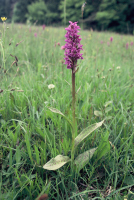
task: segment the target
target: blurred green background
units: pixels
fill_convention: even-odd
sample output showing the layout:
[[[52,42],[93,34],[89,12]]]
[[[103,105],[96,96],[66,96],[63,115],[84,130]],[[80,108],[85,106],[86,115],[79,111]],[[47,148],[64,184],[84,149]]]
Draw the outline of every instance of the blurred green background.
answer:
[[[7,17],[8,22],[23,23],[32,23],[49,25],[54,26],[59,26],[68,24],[68,21],[78,21],[83,23],[83,27],[87,29],[92,29],[102,31],[106,30],[124,33],[133,34],[134,26],[134,0],[87,0],[86,3],[83,14],[81,8],[84,2],[86,1],[78,0],[24,0],[0,0],[0,16],[3,17],[3,16]]]

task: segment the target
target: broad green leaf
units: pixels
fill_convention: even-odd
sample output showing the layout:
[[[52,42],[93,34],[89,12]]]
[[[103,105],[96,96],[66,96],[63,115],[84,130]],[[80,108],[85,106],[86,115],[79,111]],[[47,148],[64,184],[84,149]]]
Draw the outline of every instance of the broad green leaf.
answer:
[[[49,110],[55,113],[62,115],[70,124],[72,127],[72,124],[70,120],[60,111],[57,109],[50,107],[48,107]]]
[[[97,116],[102,116],[103,115],[101,111],[96,110],[95,112],[94,110],[94,115]]]
[[[98,123],[93,124],[83,130],[75,139],[75,147],[79,145],[78,144],[82,141],[88,136],[95,130],[103,124],[104,120]]]
[[[70,158],[68,156],[58,155],[54,158],[53,158],[43,166],[44,169],[51,170],[56,170],[60,168],[65,164],[70,161]]]
[[[108,107],[105,109],[105,113],[107,113],[112,110],[112,107]]]
[[[91,159],[94,153],[97,148],[92,148],[94,149],[91,149],[77,156],[74,162],[74,163],[79,171],[89,162],[89,159]]]
[[[104,106],[107,107],[108,105],[114,103],[111,101],[109,101],[105,103]]]
[[[113,118],[112,116],[109,116],[105,117],[105,120],[109,120]]]

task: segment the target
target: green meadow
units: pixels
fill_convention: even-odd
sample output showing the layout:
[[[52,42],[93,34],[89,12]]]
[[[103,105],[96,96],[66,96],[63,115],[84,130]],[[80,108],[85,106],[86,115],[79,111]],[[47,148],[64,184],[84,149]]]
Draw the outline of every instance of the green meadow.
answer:
[[[47,27],[43,30],[42,26],[36,26],[16,24],[0,24],[0,133],[0,200],[30,200],[37,199],[43,194],[48,194],[49,200],[86,200],[90,199],[113,200],[125,200],[134,199],[134,35],[123,35],[107,32],[97,32],[92,30],[80,30],[79,34],[82,38],[81,43],[83,46],[83,59],[77,62],[79,69],[76,74],[76,110],[77,134],[87,127],[104,119],[104,123],[87,137],[79,145],[75,152],[75,157],[90,149],[98,147],[97,151],[80,170],[72,171],[69,163],[67,163],[59,169],[50,171],[42,168],[48,161],[58,155],[70,156],[71,142],[72,138],[70,125],[63,115],[52,112],[49,107],[55,108],[62,112],[68,119],[72,120],[71,70],[66,68],[64,64],[64,52],[61,48],[65,43],[65,31],[64,27],[55,28],[53,27]],[[109,41],[112,36],[113,40]]]

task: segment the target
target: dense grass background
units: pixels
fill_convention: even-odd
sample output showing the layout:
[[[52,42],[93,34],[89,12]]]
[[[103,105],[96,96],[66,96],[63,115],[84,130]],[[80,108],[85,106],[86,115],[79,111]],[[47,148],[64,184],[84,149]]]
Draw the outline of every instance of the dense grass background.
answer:
[[[134,183],[134,90],[133,86],[134,80],[134,68],[133,64],[134,56],[134,37],[130,36],[104,32],[102,33],[91,31],[81,30],[80,32],[82,39],[84,59],[78,62],[79,66],[79,70],[76,74],[76,90],[78,90],[76,104],[76,116],[78,127],[78,134],[85,128],[91,124],[98,122],[106,118],[104,125],[100,128],[92,133],[77,150],[76,155],[97,146],[103,141],[103,137],[108,133],[111,147],[110,151],[98,161],[94,156],[80,173],[72,174],[68,165],[63,166],[60,170],[54,171],[43,170],[42,166],[49,160],[59,154],[70,155],[71,139],[71,129],[67,121],[59,115],[52,113],[47,108],[47,105],[58,109],[71,119],[72,115],[71,106],[71,70],[68,70],[64,64],[64,52],[60,46],[65,44],[64,38],[65,32],[64,28],[58,28],[46,27],[44,31],[41,27],[21,25],[9,24],[4,38],[0,36],[3,43],[6,61],[5,70],[3,65],[2,50],[0,50],[0,78],[1,82],[0,89],[4,91],[0,93],[0,186],[1,190],[0,199],[17,200],[21,199],[30,200],[36,199],[41,194],[47,193],[50,199],[60,200],[65,199],[114,199],[134,199]],[[16,60],[15,55],[18,60],[18,66],[11,64]],[[51,89],[47,88],[49,84],[54,84],[55,88]],[[3,31],[3,25],[0,23],[0,30]],[[110,37],[113,37],[113,42],[110,41]],[[127,49],[126,47],[127,42],[129,44]]]

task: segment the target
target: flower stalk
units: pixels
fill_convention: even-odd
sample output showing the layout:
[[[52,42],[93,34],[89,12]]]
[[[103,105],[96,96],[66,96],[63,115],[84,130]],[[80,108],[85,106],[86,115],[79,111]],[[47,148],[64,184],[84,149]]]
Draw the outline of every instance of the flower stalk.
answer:
[[[72,117],[73,121],[72,134],[72,147],[71,156],[72,164],[73,164],[75,149],[74,149],[75,135],[76,126],[75,122],[76,124],[75,119],[75,73],[72,68]]]
[[[72,23],[74,22],[69,21],[70,24],[68,28],[66,28],[64,29],[68,32],[65,35],[66,39],[66,43],[64,47],[65,51],[65,63],[67,66],[67,68],[72,70],[72,119],[73,123],[72,128],[72,143],[71,156],[72,166],[73,166],[75,150],[74,145],[75,144],[76,128],[75,110],[75,74],[77,70],[77,60],[79,59],[83,59],[82,54],[80,54],[80,51],[83,50],[82,47],[83,45],[80,44],[81,39],[79,34],[78,36],[78,30],[81,27],[77,26],[77,22]]]
[[[0,44],[2,52],[3,62],[3,67],[5,71],[5,61],[6,63],[5,56],[5,52],[4,48],[5,40],[5,32],[6,26],[5,22],[7,18],[3,17],[1,17],[1,19],[3,22],[3,29],[2,36],[2,40],[0,40]]]
[[[64,0],[64,25],[66,25],[66,0]]]

